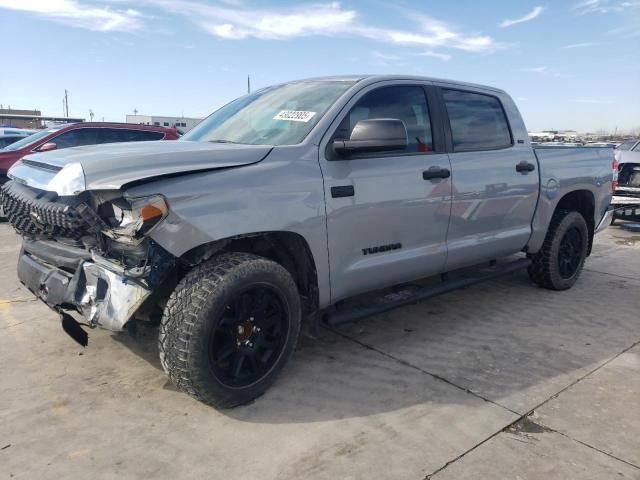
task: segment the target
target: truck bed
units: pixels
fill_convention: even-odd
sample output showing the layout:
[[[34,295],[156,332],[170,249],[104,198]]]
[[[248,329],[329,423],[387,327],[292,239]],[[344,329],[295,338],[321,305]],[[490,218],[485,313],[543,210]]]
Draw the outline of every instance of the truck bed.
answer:
[[[543,243],[549,220],[553,214],[557,200],[573,190],[586,190],[592,192],[594,202],[595,224],[604,215],[611,202],[612,194],[611,182],[614,153],[613,148],[600,148],[535,146],[533,150],[537,160],[540,183],[540,191],[538,203],[532,224],[532,236],[528,246],[535,248]]]

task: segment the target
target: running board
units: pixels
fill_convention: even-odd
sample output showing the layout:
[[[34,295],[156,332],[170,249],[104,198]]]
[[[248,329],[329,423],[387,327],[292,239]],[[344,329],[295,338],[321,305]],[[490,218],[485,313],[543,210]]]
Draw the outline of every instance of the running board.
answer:
[[[385,299],[380,303],[372,306],[337,309],[325,315],[324,322],[331,326],[337,326],[370,316],[388,311],[404,305],[420,302],[444,293],[488,280],[526,268],[531,264],[531,260],[524,258],[502,265],[493,265],[493,261],[489,268],[485,268],[469,276],[453,280],[446,280],[448,274],[443,275],[444,281],[435,285],[420,288],[408,295],[401,295],[393,294],[389,295],[389,300]]]

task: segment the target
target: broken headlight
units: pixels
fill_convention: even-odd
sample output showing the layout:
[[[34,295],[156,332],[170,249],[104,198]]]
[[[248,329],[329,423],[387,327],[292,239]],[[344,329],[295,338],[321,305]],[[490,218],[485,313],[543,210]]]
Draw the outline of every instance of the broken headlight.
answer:
[[[104,230],[103,233],[115,241],[134,245],[140,243],[151,230],[164,220],[168,213],[168,207],[163,196],[159,195],[153,195],[141,197],[130,197],[126,196],[110,202],[110,211],[108,215],[108,221],[112,228]]]

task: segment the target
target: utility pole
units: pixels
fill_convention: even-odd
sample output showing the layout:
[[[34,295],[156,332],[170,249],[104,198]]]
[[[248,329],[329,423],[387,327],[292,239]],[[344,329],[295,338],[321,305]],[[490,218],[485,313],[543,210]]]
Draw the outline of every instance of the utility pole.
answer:
[[[68,105],[68,91],[69,90],[65,89],[64,104],[65,115],[68,119],[69,116]]]
[[[135,115],[137,115],[138,111],[136,108],[134,108],[133,113]]]
[[[94,114],[95,113],[91,110],[93,109],[89,109],[89,111],[90,121],[93,122]]]
[[[248,75],[247,78],[247,94],[250,94],[251,92],[250,75]]]

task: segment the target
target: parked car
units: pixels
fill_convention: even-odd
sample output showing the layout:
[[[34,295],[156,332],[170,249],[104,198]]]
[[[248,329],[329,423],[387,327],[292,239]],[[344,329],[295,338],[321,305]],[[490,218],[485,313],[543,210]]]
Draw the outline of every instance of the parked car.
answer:
[[[118,331],[137,321],[158,320],[160,360],[170,379],[182,390],[207,404],[228,407],[251,401],[266,390],[292,354],[300,331],[313,331],[320,321],[337,325],[526,267],[533,282],[546,289],[565,290],[575,283],[591,250],[594,234],[610,224],[613,171],[611,148],[531,148],[525,126],[512,98],[500,89],[457,82],[405,76],[367,76],[305,80],[263,89],[223,106],[176,142],[145,142],[123,145],[108,145],[28,156],[12,167],[1,200],[11,223],[24,239],[18,262],[18,277],[35,295],[60,314],[63,328],[85,346],[87,334],[68,312],[80,313],[87,324]],[[437,275],[442,281],[359,307],[347,301],[355,295]],[[460,276],[460,268],[483,266]],[[522,258],[495,261],[521,252]]]
[[[60,125],[39,131],[27,137],[17,141],[0,150],[0,185],[7,181],[6,173],[13,164],[24,156],[28,154],[72,147],[107,143],[158,140],[174,140],[178,138],[176,130],[155,126],[120,123],[90,122],[92,123],[77,123]]]
[[[612,205],[615,209],[613,223],[617,219],[640,221],[640,141],[636,140],[632,140],[624,143],[616,149],[615,154],[618,172],[617,180],[614,185],[614,195],[612,199]]]
[[[0,150],[7,146],[32,134],[36,132],[36,130],[32,130],[22,129],[16,128],[7,127],[3,128],[0,128]]]
[[[621,151],[640,151],[640,139],[630,139],[625,141],[616,147],[616,150]]]

